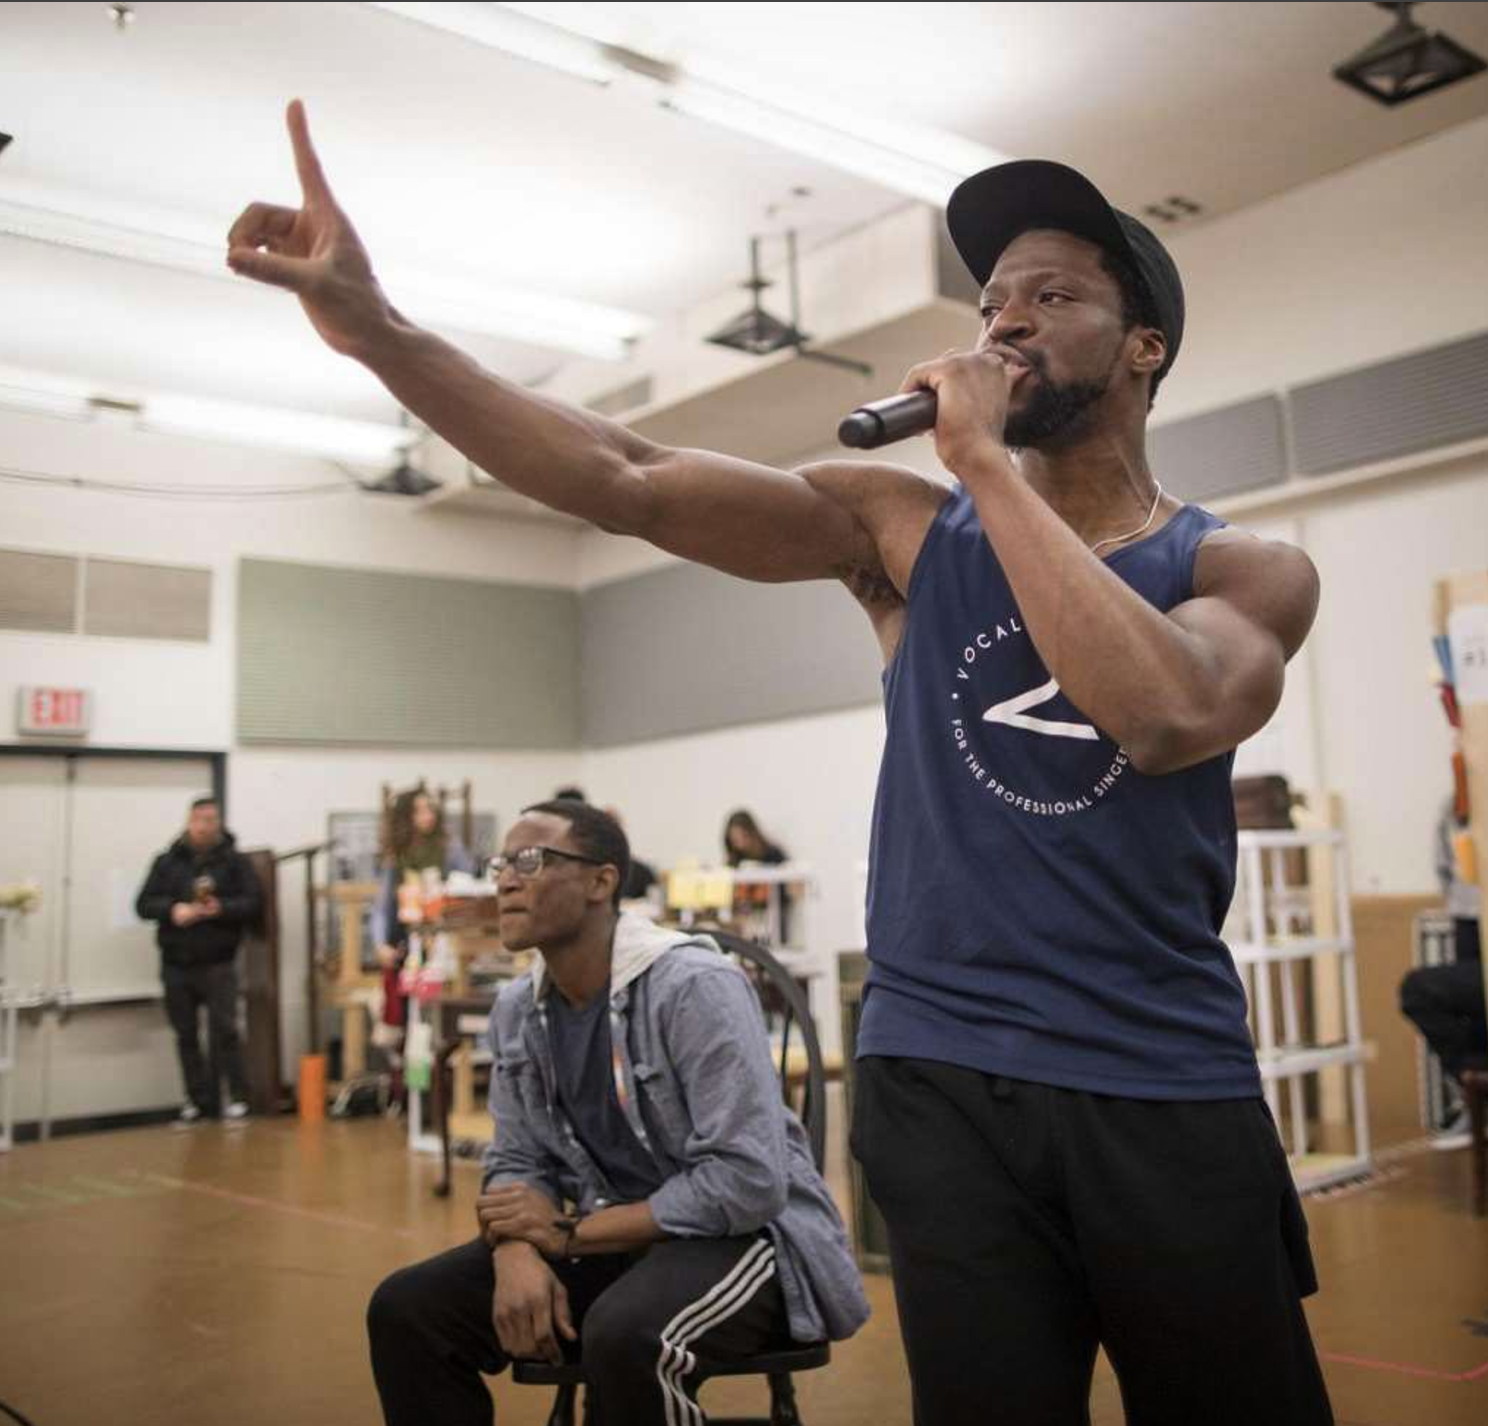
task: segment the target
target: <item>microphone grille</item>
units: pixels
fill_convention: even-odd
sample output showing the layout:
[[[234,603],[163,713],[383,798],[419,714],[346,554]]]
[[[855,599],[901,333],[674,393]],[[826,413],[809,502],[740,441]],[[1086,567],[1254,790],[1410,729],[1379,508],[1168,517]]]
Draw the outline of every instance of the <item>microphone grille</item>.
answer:
[[[869,448],[875,444],[882,431],[882,424],[877,417],[870,413],[859,410],[851,413],[840,422],[838,430],[838,439],[842,445],[857,449]]]

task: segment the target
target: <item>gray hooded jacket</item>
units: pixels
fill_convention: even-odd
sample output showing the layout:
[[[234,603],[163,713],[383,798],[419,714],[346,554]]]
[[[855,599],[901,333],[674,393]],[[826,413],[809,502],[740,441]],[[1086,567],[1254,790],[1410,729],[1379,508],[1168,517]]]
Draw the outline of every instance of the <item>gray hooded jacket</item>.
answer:
[[[639,917],[622,914],[615,933],[609,996],[617,1096],[628,1123],[667,1177],[648,1202],[659,1228],[673,1237],[727,1237],[767,1230],[773,1242],[793,1340],[846,1339],[866,1320],[869,1311],[841,1218],[812,1160],[804,1127],[783,1102],[756,996],[744,976],[707,938],[668,932]],[[603,1171],[583,1148],[559,1103],[544,1010],[551,983],[540,958],[532,971],[503,988],[491,1013],[491,1040],[496,1059],[489,1096],[497,1134],[485,1153],[483,1186],[525,1182],[587,1214],[617,1201]]]

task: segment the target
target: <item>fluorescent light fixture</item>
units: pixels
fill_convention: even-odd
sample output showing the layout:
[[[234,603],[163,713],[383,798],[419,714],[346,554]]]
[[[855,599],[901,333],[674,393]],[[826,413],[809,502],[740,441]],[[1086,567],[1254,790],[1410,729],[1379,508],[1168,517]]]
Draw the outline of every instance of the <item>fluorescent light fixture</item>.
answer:
[[[797,121],[803,126],[801,153],[810,152],[804,145],[820,143],[822,157],[841,137],[877,150],[907,178],[913,172],[925,177],[950,174],[957,181],[983,169],[1008,160],[1009,156],[955,132],[852,110],[794,86],[786,88],[759,75],[740,72],[713,59],[698,58],[686,64],[685,87],[696,95],[706,90],[719,99],[757,105],[761,113]]]
[[[502,10],[577,41],[590,41],[594,53],[608,58],[632,83],[649,81],[651,97],[670,108],[854,174],[888,188],[942,207],[958,181],[1009,156],[950,131],[902,122],[886,122],[875,116],[846,109],[795,88],[786,89],[763,78],[739,73],[736,66],[701,57],[663,59],[636,55],[643,65],[633,63],[623,42],[623,13],[598,5],[513,2],[473,7],[483,11]]]
[[[28,413],[81,421],[92,419],[94,411],[89,402],[89,391],[80,383],[63,378],[0,366],[0,407]]]
[[[82,380],[39,372],[0,367],[0,408],[79,421],[124,418],[130,428],[327,457],[362,465],[383,466],[397,460],[421,437],[417,431],[402,426],[164,393],[149,395],[107,392]]]
[[[469,276],[454,278],[400,267],[395,262],[381,267],[381,277],[401,308],[418,321],[449,330],[521,342],[606,361],[623,361],[631,343],[651,330],[651,319],[621,309],[503,288]],[[7,196],[0,198],[0,234],[224,280],[242,282],[226,269],[224,239],[207,221],[191,215],[138,208],[24,184],[7,184]]]
[[[451,3],[383,3],[379,0],[369,0],[372,7],[418,23],[463,37],[576,78],[604,86],[616,79],[616,69],[591,41],[568,30],[530,18],[510,8],[467,0],[455,0]]]
[[[562,31],[571,39],[580,38],[598,46],[626,49],[642,49],[654,55],[656,41],[669,50],[674,47],[672,26],[664,21],[658,29],[642,8],[635,5],[607,3],[588,3],[584,0],[496,0],[480,8],[492,8],[523,17],[531,22]],[[670,17],[671,5],[644,7]]]
[[[157,213],[146,216],[131,206],[97,201],[79,194],[52,194],[33,186],[7,182],[5,196],[0,196],[0,234],[214,277],[226,270],[224,241],[209,242],[207,224],[175,213]]]
[[[605,361],[620,362],[628,355],[631,343],[647,333],[654,324],[648,319],[622,309],[473,283],[465,279],[448,280],[429,273],[405,270],[394,265],[379,270],[381,281],[400,306],[418,320],[451,329],[495,335]]]
[[[830,123],[796,110],[771,105],[749,95],[684,75],[660,100],[668,108],[793,152],[936,206],[944,207],[957,183],[979,169],[1000,161],[1000,156],[987,151],[984,163],[929,161],[910,151],[912,144],[901,142],[890,144],[849,122]]]
[[[400,427],[296,411],[170,395],[147,398],[137,422],[138,428],[165,434],[192,436],[231,443],[320,455],[361,464],[380,465],[395,459],[417,439],[417,432]]]

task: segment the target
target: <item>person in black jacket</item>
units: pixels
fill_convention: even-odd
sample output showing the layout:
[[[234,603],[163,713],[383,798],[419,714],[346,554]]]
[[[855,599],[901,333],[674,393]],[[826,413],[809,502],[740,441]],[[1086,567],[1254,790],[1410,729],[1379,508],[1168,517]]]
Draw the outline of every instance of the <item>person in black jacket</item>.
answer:
[[[261,909],[261,888],[256,872],[236,849],[235,838],[224,830],[217,800],[206,796],[192,803],[185,833],[155,860],[135,903],[138,916],[158,923],[166,1012],[175,1033],[187,1098],[179,1117],[186,1122],[221,1114],[221,1081],[225,1074],[230,1089],[226,1117],[242,1119],[248,1112],[248,1091],[237,1027],[238,988],[235,959],[245,925],[257,919]],[[204,1064],[199,1041],[199,1011],[204,1005],[208,1015],[208,1058]]]

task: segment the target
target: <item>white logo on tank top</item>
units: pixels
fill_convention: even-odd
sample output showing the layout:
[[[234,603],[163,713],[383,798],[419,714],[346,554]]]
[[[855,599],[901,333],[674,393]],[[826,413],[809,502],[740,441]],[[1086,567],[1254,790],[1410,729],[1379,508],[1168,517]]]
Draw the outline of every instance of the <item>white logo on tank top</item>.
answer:
[[[1098,741],[1100,736],[1096,729],[1088,723],[1073,723],[1025,716],[1025,710],[1040,706],[1050,701],[1060,693],[1060,687],[1056,679],[1050,678],[1045,684],[994,705],[983,714],[983,721],[1002,724],[1046,736]]]
[[[1102,735],[1063,695],[1059,683],[1041,664],[1015,609],[972,635],[955,661],[955,680],[950,693],[952,746],[968,777],[992,798],[1012,812],[1042,818],[1059,818],[1091,811],[1116,791],[1129,767],[1128,755]],[[1069,717],[1035,716],[1034,711],[1060,698]],[[1008,685],[1025,685],[1023,691],[1009,694]]]

